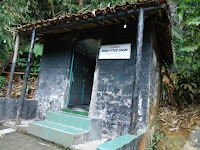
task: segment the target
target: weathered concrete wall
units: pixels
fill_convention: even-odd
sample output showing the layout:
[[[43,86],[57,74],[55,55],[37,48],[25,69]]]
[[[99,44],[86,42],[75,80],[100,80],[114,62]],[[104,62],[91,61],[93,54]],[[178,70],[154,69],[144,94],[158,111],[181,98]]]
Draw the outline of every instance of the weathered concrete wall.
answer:
[[[134,79],[135,71],[134,73],[135,68],[136,46],[136,25],[132,25],[130,29],[121,31],[118,27],[118,32],[112,33],[107,31],[112,37],[106,34],[104,37],[103,41],[108,41],[102,44],[125,43],[132,43],[131,60],[97,60],[96,70],[94,76],[94,82],[92,95],[90,109],[90,116],[96,118],[103,119],[103,133],[113,138],[114,137],[128,133],[129,128],[130,124],[130,113],[133,94]],[[149,92],[150,88],[149,81],[150,83],[151,63],[151,59],[153,51],[152,42],[151,24],[146,23],[145,27],[144,36],[144,40],[142,62],[142,69],[140,87],[140,99],[138,105],[134,107],[139,107],[138,124],[139,128],[145,128],[147,124],[147,118],[149,110]],[[115,31],[113,26],[112,30]]]
[[[161,88],[160,83],[161,85],[160,68],[161,70],[159,53],[155,48],[154,41],[153,32],[149,32],[149,36],[143,37],[148,39],[149,42],[144,42],[144,47],[149,47],[147,50],[143,49],[142,66],[142,71],[140,81],[140,88],[138,106],[138,111],[137,128],[146,130],[151,121],[156,117],[158,109],[158,105],[160,97],[160,90]],[[148,32],[149,31],[145,30],[145,35],[147,31]]]
[[[41,62],[41,64],[38,83],[35,96],[35,99],[38,100],[38,108],[37,117],[41,118],[42,119],[46,116],[46,112],[49,110],[60,110],[64,107],[66,99],[66,91],[68,83],[69,70],[70,66],[71,58],[71,45],[72,39],[71,41],[70,36],[67,37],[70,39],[62,39],[62,41],[59,37],[55,37],[47,38],[45,43],[44,46],[44,50]]]
[[[97,99],[96,103],[91,102],[90,112],[92,117],[96,118],[103,119],[103,133],[106,134],[110,135],[112,137],[116,137],[123,134],[127,133],[128,131],[129,126],[130,122],[130,110],[132,98],[133,79],[134,79],[133,69],[131,64],[127,65],[126,61],[122,62],[121,63],[116,61],[116,63],[112,61],[108,61],[107,64],[99,61],[97,65],[99,65],[98,70],[99,75],[98,76],[98,90],[96,95],[96,99]],[[121,66],[125,70],[121,71]],[[92,108],[92,105],[94,106],[96,107]]]
[[[103,134],[109,135],[111,137],[116,137],[124,134],[128,132],[130,121],[130,111],[132,99],[132,95],[134,75],[135,50],[136,40],[135,38],[136,34],[135,30],[131,30],[136,26],[134,24],[133,27],[127,30],[123,30],[123,28],[116,26],[117,30],[113,29],[116,27],[111,27],[110,31],[105,31],[103,37],[103,41],[102,45],[108,44],[121,43],[132,43],[132,47],[131,58],[130,60],[101,60],[97,59],[96,69],[95,71],[94,78],[93,89],[90,107],[90,117],[94,118],[103,119]],[[120,39],[119,37],[123,37]]]
[[[158,111],[159,101],[161,97],[161,64],[158,52],[157,55],[155,50],[155,48],[152,55],[151,64],[150,84],[149,101],[149,107],[148,118],[148,122],[149,124],[153,123],[155,118],[157,115]]]
[[[0,121],[3,120],[9,120],[16,119],[17,114],[17,110],[19,107],[20,103],[18,99],[15,99],[2,97],[0,99]],[[23,111],[22,114],[22,119],[32,119],[36,117],[37,107],[38,105],[37,101],[33,100],[25,100],[24,105]]]
[[[146,61],[142,65],[147,67],[142,67],[142,72],[148,72],[149,73],[144,75],[143,73],[142,73],[140,86],[140,98],[138,104],[138,118],[136,122],[137,124],[137,128],[147,130],[146,134],[145,134],[140,143],[140,148],[141,150],[145,150],[150,146],[151,142],[150,142],[153,137],[155,130],[155,129],[153,125],[157,115],[161,91],[161,66],[160,51],[157,47],[156,45],[157,41],[152,31],[151,36],[151,43],[150,47],[152,47],[148,53],[146,53]],[[145,59],[145,56],[143,56],[143,59]],[[144,70],[147,69],[146,71]]]

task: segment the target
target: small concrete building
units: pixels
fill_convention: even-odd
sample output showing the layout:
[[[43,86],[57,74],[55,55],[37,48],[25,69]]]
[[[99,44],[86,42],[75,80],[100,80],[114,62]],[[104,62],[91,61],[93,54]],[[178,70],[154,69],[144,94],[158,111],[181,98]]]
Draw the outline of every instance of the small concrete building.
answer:
[[[146,149],[149,136],[154,132],[151,127],[156,115],[161,92],[161,63],[173,64],[173,55],[171,43],[171,30],[168,8],[168,6],[165,0],[139,0],[133,4],[129,3],[103,9],[99,9],[69,16],[62,16],[46,20],[41,20],[31,24],[19,26],[16,31],[22,36],[35,32],[40,38],[44,39],[44,47],[35,99],[38,103],[36,117],[43,121],[36,121],[29,124],[29,133],[65,146],[69,147],[90,141],[106,138],[108,141],[101,145],[97,146],[97,150],[130,149]]]

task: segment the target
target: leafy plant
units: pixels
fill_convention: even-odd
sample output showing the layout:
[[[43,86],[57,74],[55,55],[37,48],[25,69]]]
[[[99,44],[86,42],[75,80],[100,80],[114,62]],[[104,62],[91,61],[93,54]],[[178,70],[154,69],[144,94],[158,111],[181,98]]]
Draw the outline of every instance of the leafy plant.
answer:
[[[43,44],[35,43],[34,45],[34,49],[33,51],[34,55],[32,56],[32,60],[33,60],[31,64],[32,68],[31,66],[31,72],[36,73],[36,74],[39,73],[40,66],[40,62],[43,51]],[[25,69],[25,68],[27,64],[27,59],[30,46],[30,44],[26,44],[25,48],[23,49],[25,50],[21,50],[19,54],[20,54],[20,55],[17,60],[17,65]],[[23,48],[22,46],[21,48]]]
[[[7,60],[8,62],[8,57],[6,52],[2,50],[1,52],[0,50],[0,75],[1,73],[7,65],[8,64]]]
[[[151,144],[148,148],[147,150],[152,150],[157,149],[157,143],[162,140],[160,139],[165,136],[163,135],[165,134],[160,133],[159,128],[157,125],[158,124],[155,124],[153,125],[156,130],[156,131],[152,139],[152,143]]]
[[[4,91],[5,87],[7,84],[6,78],[4,76],[0,76],[0,96],[4,96]]]
[[[24,58],[22,58],[18,57],[17,60],[17,65],[23,67],[25,67],[27,63],[27,60]]]
[[[0,76],[0,87],[6,85],[7,84],[6,79],[4,76]]]
[[[199,74],[200,70],[200,28],[200,13],[199,8],[200,10],[200,4],[198,0],[170,0],[176,3],[176,15],[174,15],[178,17],[173,17],[173,46],[175,54],[174,60],[175,62],[173,66],[168,67],[170,66],[164,67],[169,69],[174,68],[176,75],[175,79],[170,78],[170,72],[164,75],[168,74],[168,79],[170,79],[170,85],[167,85],[168,88],[172,88],[171,92],[179,108],[183,109],[183,107],[187,107],[188,104],[193,104],[199,100],[200,96],[199,92],[200,90],[200,78]]]
[[[42,56],[43,50],[43,44],[36,43],[35,42],[34,47],[33,53],[34,53],[36,57],[41,56]],[[29,52],[30,46],[30,44],[27,44],[25,48],[24,52]]]

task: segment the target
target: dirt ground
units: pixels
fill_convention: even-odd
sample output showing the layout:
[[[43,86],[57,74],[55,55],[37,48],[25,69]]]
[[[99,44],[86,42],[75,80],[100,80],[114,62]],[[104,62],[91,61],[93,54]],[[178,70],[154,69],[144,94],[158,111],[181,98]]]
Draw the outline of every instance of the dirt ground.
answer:
[[[159,118],[158,125],[160,134],[163,134],[163,136],[159,141],[157,145],[158,148],[156,149],[161,150],[181,150],[184,146],[188,140],[191,133],[195,128],[198,124],[199,127],[200,121],[200,105],[196,105],[195,107],[190,106],[180,111],[175,107],[173,107],[169,105],[170,106],[166,106],[160,107],[159,112]]]

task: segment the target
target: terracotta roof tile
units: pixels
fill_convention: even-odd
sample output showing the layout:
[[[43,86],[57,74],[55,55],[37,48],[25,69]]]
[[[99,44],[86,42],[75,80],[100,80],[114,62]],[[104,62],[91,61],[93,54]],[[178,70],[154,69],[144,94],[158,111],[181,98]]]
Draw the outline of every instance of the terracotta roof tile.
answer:
[[[127,2],[123,5],[116,5],[112,7],[108,7],[101,9],[100,8],[89,11],[88,11],[85,13],[73,14],[70,16],[66,15],[64,16],[60,16],[50,19],[45,20],[41,20],[34,22],[30,24],[24,25],[20,25],[20,27],[17,27],[16,30],[18,32],[32,30],[33,28],[37,29],[38,28],[50,26],[54,24],[65,23],[70,23],[84,19],[93,18],[99,16],[104,16],[110,14],[111,14],[122,11],[126,11],[132,9],[137,9],[140,7],[149,7],[159,5],[166,3],[166,0],[138,0],[134,3],[131,3]]]

